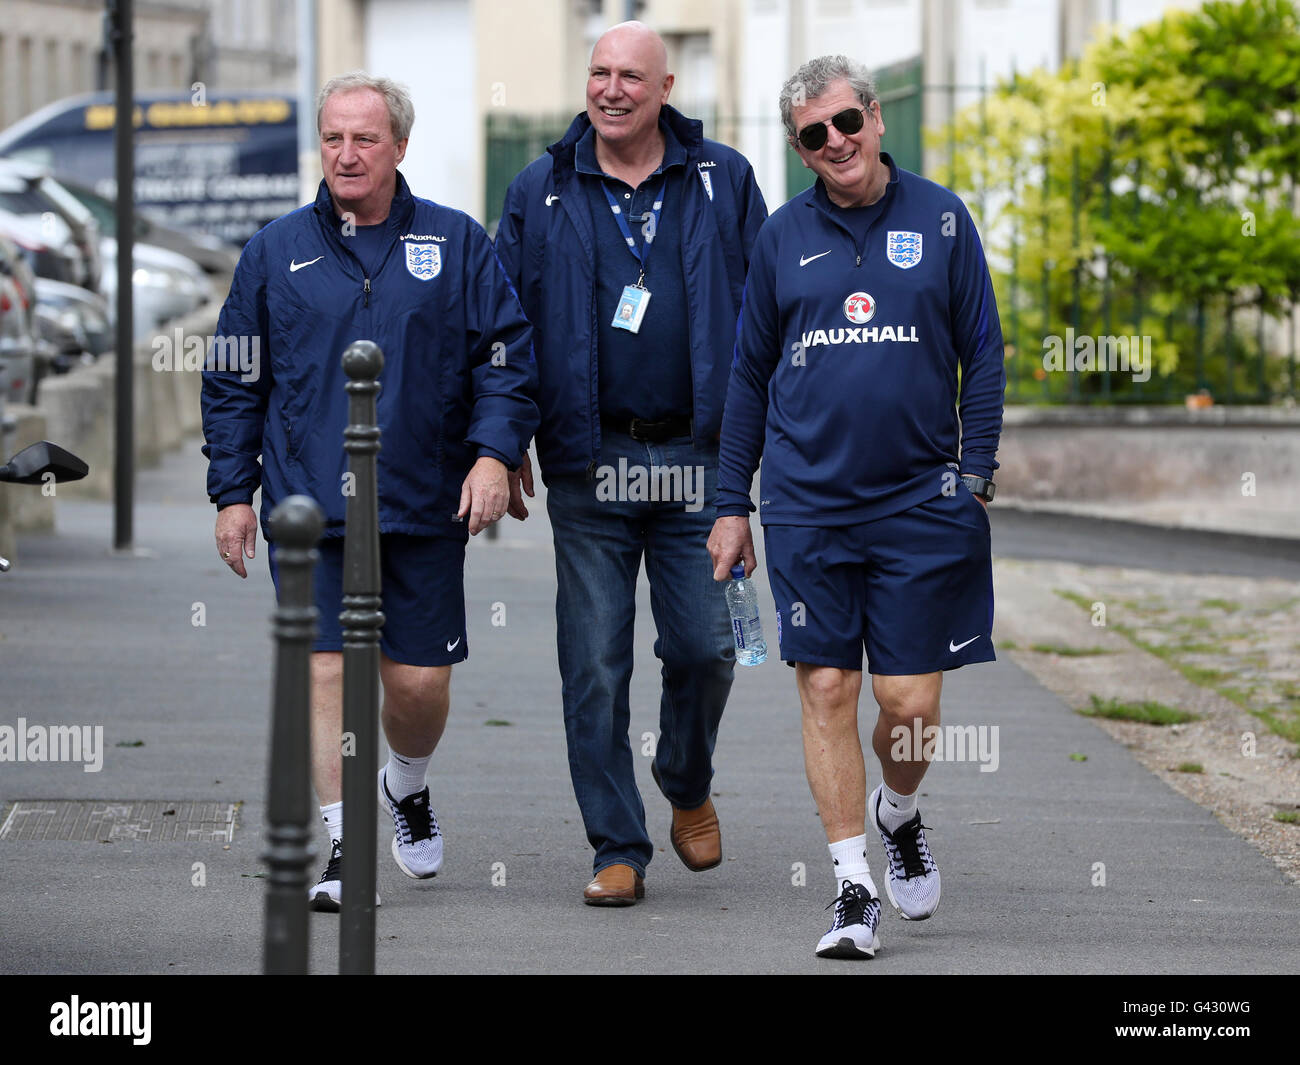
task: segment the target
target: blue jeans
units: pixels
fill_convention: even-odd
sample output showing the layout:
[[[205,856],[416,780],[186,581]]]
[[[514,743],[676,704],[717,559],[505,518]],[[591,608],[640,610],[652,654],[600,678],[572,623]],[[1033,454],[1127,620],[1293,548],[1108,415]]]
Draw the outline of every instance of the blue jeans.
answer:
[[[655,767],[664,794],[674,806],[691,810],[709,799],[718,726],[732,682],[735,654],[723,584],[714,580],[706,542],[714,521],[717,446],[695,447],[688,437],[650,445],[607,431],[595,481],[579,475],[550,479],[547,499],[556,552],[558,652],[571,779],[588,838],[595,851],[594,871],[622,862],[643,874],[653,854],[628,737],[636,581],[644,551],[657,635],[654,654],[662,661],[663,686]],[[637,471],[679,470],[683,479],[638,477]]]

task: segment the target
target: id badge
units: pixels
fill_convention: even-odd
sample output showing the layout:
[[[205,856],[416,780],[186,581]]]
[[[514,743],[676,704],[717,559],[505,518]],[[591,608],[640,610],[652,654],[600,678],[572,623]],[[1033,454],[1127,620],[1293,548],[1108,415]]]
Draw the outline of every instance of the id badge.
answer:
[[[633,285],[625,286],[619,301],[612,323],[613,327],[637,333],[644,317],[651,295],[647,289]]]

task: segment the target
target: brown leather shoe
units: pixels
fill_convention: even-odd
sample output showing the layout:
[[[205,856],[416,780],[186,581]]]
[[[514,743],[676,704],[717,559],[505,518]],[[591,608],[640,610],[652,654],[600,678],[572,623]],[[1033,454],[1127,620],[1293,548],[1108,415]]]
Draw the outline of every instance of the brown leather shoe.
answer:
[[[692,871],[702,871],[718,866],[722,859],[720,827],[711,799],[707,799],[702,806],[691,810],[683,810],[674,806],[670,836],[673,847],[681,861]]]
[[[589,905],[612,906],[632,906],[645,895],[644,880],[632,867],[624,864],[614,864],[601,870],[585,888],[583,894],[585,903]]]

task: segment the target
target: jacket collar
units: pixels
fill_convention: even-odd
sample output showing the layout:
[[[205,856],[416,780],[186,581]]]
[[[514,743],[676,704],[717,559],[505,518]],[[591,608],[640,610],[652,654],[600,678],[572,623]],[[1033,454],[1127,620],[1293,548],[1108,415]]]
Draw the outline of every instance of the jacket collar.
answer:
[[[835,211],[844,209],[838,207],[831,202],[822,179],[818,177],[813,185],[811,197],[808,202],[810,206],[814,206],[826,213],[833,215]],[[888,197],[899,180],[899,169],[890,155],[885,152],[880,152],[881,161],[888,167],[890,176],[883,194],[879,203]]]
[[[399,170],[396,174],[396,186],[387,221],[388,228],[398,227],[404,229],[412,219],[415,204],[414,198],[404,177]],[[314,205],[315,210],[323,223],[327,224],[336,229],[338,216],[334,208],[334,204],[326,182],[322,178]]]
[[[548,147],[547,151],[553,158],[553,169],[557,187],[568,180],[575,171],[576,146],[592,125],[585,111],[577,115],[562,138]],[[695,119],[689,119],[670,105],[663,105],[659,117],[660,123],[665,124],[685,151],[688,162],[692,155],[697,154],[703,141],[703,123]]]
[[[590,126],[576,144],[574,164],[577,172],[597,176],[604,176],[596,156],[595,133]],[[664,136],[665,146],[662,161],[652,174],[658,174],[674,166],[684,166],[686,162],[686,152],[670,126],[661,116],[659,126]]]

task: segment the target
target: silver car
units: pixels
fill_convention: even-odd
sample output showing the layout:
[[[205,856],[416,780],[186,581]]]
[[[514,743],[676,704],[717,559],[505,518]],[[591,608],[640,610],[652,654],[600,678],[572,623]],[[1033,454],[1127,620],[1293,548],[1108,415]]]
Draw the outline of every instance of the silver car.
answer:
[[[93,290],[99,286],[102,272],[102,260],[100,252],[100,227],[92,212],[44,170],[29,163],[0,158],[0,207],[39,224],[43,237],[50,243],[71,242],[79,254],[77,273],[72,282]]]

